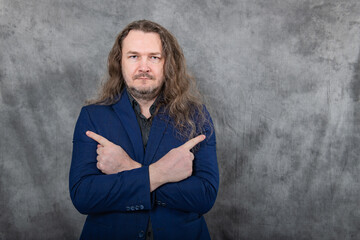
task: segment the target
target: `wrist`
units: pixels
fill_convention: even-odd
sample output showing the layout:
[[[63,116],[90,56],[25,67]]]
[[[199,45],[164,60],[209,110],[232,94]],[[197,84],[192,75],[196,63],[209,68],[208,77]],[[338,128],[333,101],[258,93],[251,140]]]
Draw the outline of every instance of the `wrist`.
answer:
[[[142,164],[139,163],[133,160],[132,169],[134,169],[142,167]]]
[[[119,169],[118,167],[119,172],[132,170],[135,169],[142,167],[143,166],[139,163],[135,161],[130,158],[128,158],[128,162],[122,165],[119,165]]]
[[[149,165],[149,169],[150,187],[150,192],[154,191],[156,189],[165,183],[167,182],[164,179],[164,175],[160,173],[162,172],[160,170],[157,166],[156,163]]]

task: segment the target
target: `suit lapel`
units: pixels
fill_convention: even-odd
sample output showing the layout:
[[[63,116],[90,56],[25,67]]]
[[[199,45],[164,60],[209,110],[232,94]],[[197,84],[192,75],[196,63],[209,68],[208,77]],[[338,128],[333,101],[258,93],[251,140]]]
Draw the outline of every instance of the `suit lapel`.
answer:
[[[120,100],[112,106],[114,110],[119,118],[132,144],[135,153],[136,161],[141,162],[139,163],[143,164],[144,154],[142,139],[139,125],[138,124],[135,113],[130,103],[127,93],[127,91],[123,91]]]
[[[160,113],[160,110],[159,113],[155,115],[152,124],[149,136],[145,153],[145,158],[144,163],[145,165],[149,165],[153,162],[153,158],[157,150],[162,139],[168,123],[169,121],[168,117]]]

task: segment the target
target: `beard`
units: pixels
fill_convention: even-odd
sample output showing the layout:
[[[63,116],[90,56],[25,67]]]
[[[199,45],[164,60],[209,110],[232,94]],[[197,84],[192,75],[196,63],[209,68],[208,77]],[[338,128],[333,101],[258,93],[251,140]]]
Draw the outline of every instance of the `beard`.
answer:
[[[125,84],[129,93],[136,99],[141,100],[149,101],[154,99],[160,94],[162,86],[163,86],[164,82],[163,80],[159,86],[151,87],[143,89],[138,88],[131,86],[130,87],[126,84],[126,80],[125,83]],[[146,73],[141,73],[134,76],[133,79],[134,80],[144,77],[148,78],[150,81],[155,80],[156,80],[154,76],[150,75],[151,74],[144,72]]]
[[[128,92],[136,99],[141,100],[149,101],[155,99],[159,94],[161,90],[161,86],[157,87],[148,89],[138,89],[134,87],[127,87]]]

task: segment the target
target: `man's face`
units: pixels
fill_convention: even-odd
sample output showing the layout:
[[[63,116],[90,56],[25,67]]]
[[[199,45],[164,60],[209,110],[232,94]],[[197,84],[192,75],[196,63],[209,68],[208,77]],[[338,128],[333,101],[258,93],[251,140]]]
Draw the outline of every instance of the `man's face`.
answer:
[[[136,30],[131,30],[122,42],[122,58],[121,62],[122,68],[122,73],[129,91],[131,95],[137,99],[148,100],[154,100],[160,91],[164,81],[163,71],[164,61],[162,54],[162,46],[160,38],[157,33],[147,33]]]

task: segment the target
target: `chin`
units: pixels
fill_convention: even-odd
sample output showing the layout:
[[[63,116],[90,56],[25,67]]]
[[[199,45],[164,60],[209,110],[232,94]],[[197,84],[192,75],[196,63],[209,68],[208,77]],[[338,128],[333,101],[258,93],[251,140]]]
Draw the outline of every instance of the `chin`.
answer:
[[[131,95],[134,97],[138,99],[149,100],[155,99],[159,93],[160,89],[157,87],[156,86],[152,87],[137,87],[133,86],[135,87],[129,87],[128,89]]]
[[[148,82],[146,83],[142,83],[134,86],[134,88],[135,88],[142,91],[148,91],[146,90],[152,91],[150,90],[160,87],[155,84],[153,84]]]
[[[151,92],[154,87],[145,86],[147,87],[142,86],[140,87],[134,87],[137,91],[142,92]]]

